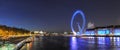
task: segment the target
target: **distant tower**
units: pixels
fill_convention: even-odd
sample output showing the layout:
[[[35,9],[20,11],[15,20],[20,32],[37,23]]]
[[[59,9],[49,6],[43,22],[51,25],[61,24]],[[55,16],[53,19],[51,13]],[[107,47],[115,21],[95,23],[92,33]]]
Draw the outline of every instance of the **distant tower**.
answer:
[[[89,22],[87,28],[90,29],[95,28],[95,27],[94,23]]]

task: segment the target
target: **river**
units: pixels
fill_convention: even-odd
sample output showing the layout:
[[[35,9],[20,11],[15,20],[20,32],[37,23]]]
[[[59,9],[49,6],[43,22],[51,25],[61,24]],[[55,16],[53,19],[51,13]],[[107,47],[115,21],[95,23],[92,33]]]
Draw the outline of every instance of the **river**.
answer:
[[[47,37],[44,36],[42,37],[38,37],[34,39],[34,42],[28,43],[24,46],[23,46],[21,50],[120,50],[120,37],[72,37],[58,36],[45,36]]]

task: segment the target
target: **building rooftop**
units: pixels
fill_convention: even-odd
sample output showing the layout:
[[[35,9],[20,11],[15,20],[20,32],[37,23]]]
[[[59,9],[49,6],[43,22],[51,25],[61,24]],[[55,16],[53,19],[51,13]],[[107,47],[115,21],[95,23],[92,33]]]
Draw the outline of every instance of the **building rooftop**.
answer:
[[[100,29],[109,28],[120,28],[120,25],[111,25],[107,26],[102,26],[89,29],[85,29],[89,31],[90,30]]]

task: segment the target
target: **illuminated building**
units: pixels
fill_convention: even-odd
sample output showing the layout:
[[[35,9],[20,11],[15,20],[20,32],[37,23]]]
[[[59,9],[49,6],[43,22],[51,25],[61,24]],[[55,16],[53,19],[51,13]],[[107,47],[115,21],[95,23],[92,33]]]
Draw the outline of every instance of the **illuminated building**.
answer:
[[[87,28],[90,29],[90,28],[94,28],[95,27],[94,23],[88,22]]]
[[[15,37],[16,36],[17,37],[17,36],[28,36],[29,33],[29,31],[25,29],[22,29],[22,28],[10,27],[5,25],[0,25],[0,35],[2,37],[2,39],[8,39],[9,37]],[[18,35],[16,36],[16,35]]]
[[[34,33],[39,33],[39,31],[34,31]]]
[[[100,35],[105,36],[103,35],[108,36],[120,36],[120,25],[114,25],[116,26],[110,25],[112,26],[101,27],[97,27],[90,29],[86,29],[85,35],[94,35],[99,36]]]
[[[69,34],[66,32],[64,32],[64,34]]]
[[[91,30],[87,30],[85,33],[85,35],[95,35],[95,32],[92,28]]]

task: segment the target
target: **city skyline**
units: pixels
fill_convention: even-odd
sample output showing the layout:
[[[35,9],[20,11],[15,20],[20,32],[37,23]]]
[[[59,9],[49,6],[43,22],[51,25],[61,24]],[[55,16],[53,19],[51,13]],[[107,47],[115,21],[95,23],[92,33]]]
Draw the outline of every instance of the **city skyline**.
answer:
[[[113,0],[105,0],[107,1],[101,0],[99,0],[95,1],[97,0],[92,1],[84,0],[56,0],[58,1],[54,0],[51,1],[47,0],[39,0],[41,1],[35,0],[22,0],[18,1],[15,0],[11,1],[0,1],[0,25],[5,25],[13,27],[14,25],[14,27],[23,28],[33,31],[34,30],[41,30],[51,32],[60,32],[71,31],[70,24],[71,19],[73,14],[76,10],[82,10],[84,13],[86,17],[87,23],[90,22],[94,23],[96,27],[97,26],[116,25],[119,25],[120,23],[119,21],[120,17],[119,18],[120,14],[119,15],[120,11],[120,7],[119,4],[120,6],[119,0],[111,1]],[[87,24],[86,25],[87,27]]]

